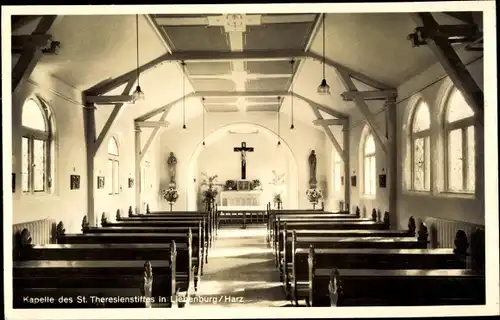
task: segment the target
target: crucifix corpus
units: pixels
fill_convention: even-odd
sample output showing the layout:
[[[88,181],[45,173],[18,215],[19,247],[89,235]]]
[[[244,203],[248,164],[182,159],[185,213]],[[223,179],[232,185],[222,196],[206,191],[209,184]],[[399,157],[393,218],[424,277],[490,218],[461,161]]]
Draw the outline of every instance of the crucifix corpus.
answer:
[[[255,148],[251,147],[246,147],[246,142],[242,142],[241,145],[241,147],[234,147],[234,152],[240,152],[241,154],[241,179],[246,179],[246,152],[253,152]]]

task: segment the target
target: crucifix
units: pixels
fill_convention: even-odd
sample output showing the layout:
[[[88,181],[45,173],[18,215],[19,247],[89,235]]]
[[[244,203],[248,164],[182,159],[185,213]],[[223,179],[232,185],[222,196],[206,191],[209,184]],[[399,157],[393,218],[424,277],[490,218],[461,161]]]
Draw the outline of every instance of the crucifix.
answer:
[[[241,177],[243,180],[246,179],[246,152],[253,152],[255,148],[251,147],[246,147],[246,142],[242,142],[241,145],[241,147],[234,147],[234,152],[240,152],[241,154]]]

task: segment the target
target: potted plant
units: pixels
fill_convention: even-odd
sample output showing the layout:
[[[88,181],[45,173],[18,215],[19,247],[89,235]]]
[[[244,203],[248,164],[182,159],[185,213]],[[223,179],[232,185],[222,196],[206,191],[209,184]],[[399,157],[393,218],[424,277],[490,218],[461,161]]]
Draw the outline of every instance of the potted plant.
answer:
[[[163,191],[163,196],[165,200],[169,202],[170,207],[170,211],[172,211],[173,202],[174,204],[177,200],[179,196],[177,190],[172,187],[171,187],[168,189]]]
[[[202,194],[203,198],[203,202],[206,203],[209,208],[211,208],[213,204],[218,193],[216,187],[221,185],[217,183],[218,175],[209,176],[207,175],[208,174],[202,173],[205,177],[201,185],[206,187],[206,191],[205,189]]]
[[[308,199],[311,204],[313,204],[313,209],[315,209],[315,207],[318,203],[321,198],[322,198],[322,194],[321,190],[318,190],[314,188],[315,189],[308,189],[306,193]]]

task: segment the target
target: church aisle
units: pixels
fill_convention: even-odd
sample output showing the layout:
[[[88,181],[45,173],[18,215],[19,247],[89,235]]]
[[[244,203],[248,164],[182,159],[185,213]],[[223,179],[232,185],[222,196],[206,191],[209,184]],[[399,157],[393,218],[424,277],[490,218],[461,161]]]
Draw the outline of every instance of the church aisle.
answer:
[[[266,246],[266,226],[250,226],[246,229],[228,227],[219,229],[218,237],[209,255],[209,263],[205,265],[204,274],[197,293],[187,307],[192,308],[215,306],[224,307],[281,307],[291,305],[286,299],[274,262],[274,257],[271,249]]]

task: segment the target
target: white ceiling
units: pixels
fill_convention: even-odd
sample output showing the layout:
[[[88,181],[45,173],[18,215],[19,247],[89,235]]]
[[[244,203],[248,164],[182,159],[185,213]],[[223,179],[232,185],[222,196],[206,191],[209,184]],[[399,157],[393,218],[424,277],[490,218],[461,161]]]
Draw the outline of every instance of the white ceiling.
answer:
[[[139,21],[139,61],[141,65],[169,52],[196,51],[211,52],[257,50],[309,50],[322,56],[323,41],[320,14],[294,14],[237,15],[227,20],[227,15],[141,15]],[[426,45],[414,49],[407,37],[416,26],[408,13],[327,13],[326,18],[326,57],[389,86],[395,88],[437,61]],[[62,45],[57,56],[44,56],[35,68],[48,73],[71,86],[83,91],[99,83],[136,69],[136,28],[134,15],[68,15],[61,18],[49,32]],[[204,91],[243,91],[260,92],[264,95],[270,91],[289,91],[292,72],[290,60],[272,61],[239,61],[226,62],[208,61],[186,63],[187,76],[185,93]],[[127,108],[138,116],[165,105],[182,96],[182,70],[176,62],[167,62],[141,74],[140,81],[147,100]],[[322,66],[320,62],[308,59],[303,61],[293,87],[294,92],[316,102],[344,113],[352,113],[355,107],[352,102],[343,101],[340,95],[345,89],[334,68],[327,68],[326,78],[331,88],[332,96],[321,96],[316,93],[322,77]],[[265,97],[244,98],[228,97],[222,98],[206,97],[203,104],[207,112],[276,112],[279,105],[283,105],[280,111],[290,115],[290,97],[279,100],[273,95]],[[301,121],[310,122],[315,116],[308,105],[299,99],[294,99],[294,116]],[[186,117],[197,116],[203,110],[200,96],[186,101]],[[439,23],[460,23],[460,21],[443,14],[435,14]],[[180,118],[180,103],[173,108],[169,117]],[[16,32],[24,35],[37,24],[33,22]],[[355,82],[359,90],[371,89],[360,82]],[[232,28],[223,26],[226,21],[234,23]],[[299,64],[298,59],[294,64],[296,70]]]

